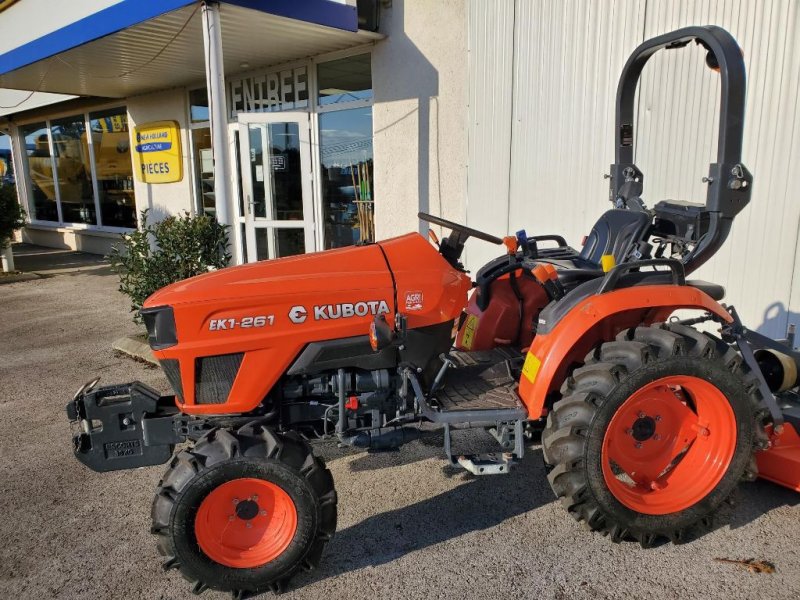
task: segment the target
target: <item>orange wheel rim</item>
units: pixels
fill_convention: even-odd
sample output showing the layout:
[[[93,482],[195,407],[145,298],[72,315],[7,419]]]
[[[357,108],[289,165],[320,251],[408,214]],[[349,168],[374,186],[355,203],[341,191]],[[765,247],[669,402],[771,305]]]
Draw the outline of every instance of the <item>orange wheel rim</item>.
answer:
[[[297,528],[297,510],[290,496],[279,486],[268,481],[254,478],[241,478],[224,483],[210,492],[201,503],[195,522],[195,533],[199,546],[207,556],[218,563],[235,568],[254,568],[273,560],[283,553],[292,541]]]
[[[736,443],[736,418],[725,396],[716,386],[700,378],[689,376],[670,376],[653,381],[638,390],[623,403],[614,415],[604,435],[601,454],[603,477],[610,491],[624,506],[643,514],[664,515],[685,510],[705,498],[718,484],[728,469],[734,454]]]

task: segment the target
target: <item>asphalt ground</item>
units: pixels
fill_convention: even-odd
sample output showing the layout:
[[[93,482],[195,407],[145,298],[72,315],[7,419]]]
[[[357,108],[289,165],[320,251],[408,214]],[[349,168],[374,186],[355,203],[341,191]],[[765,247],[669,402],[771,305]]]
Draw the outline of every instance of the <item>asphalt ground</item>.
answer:
[[[725,510],[720,527],[688,543],[643,550],[633,543],[615,544],[575,523],[554,498],[546,480],[539,446],[531,446],[522,464],[510,475],[476,478],[444,465],[440,436],[434,435],[391,453],[371,454],[341,451],[330,445],[318,447],[334,474],[339,495],[339,530],[327,549],[319,570],[296,577],[284,598],[434,598],[800,598],[800,495],[763,481],[741,486],[735,508]],[[0,598],[114,598],[177,599],[191,597],[187,584],[176,572],[163,573],[149,527],[150,501],[164,467],[96,474],[74,460],[64,405],[81,384],[99,374],[105,384],[138,379],[166,393],[168,384],[159,370],[114,354],[112,340],[137,331],[114,276],[96,263],[87,269],[0,286]],[[719,559],[766,559],[777,567],[774,574],[755,574]],[[227,597],[217,592],[204,592],[208,599]]]

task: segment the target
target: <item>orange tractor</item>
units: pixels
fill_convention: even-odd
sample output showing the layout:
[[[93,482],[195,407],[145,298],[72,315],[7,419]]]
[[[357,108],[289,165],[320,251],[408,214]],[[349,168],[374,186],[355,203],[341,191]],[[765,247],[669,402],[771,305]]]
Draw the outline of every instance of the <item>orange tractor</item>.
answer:
[[[616,103],[616,161],[611,167],[611,209],[601,216],[579,251],[557,235],[497,237],[420,212],[420,218],[450,231],[441,241],[412,234],[361,246],[228,268],[170,285],[149,297],[142,312],[152,347],[175,393],[164,397],[140,383],[101,387],[88,383],[66,408],[78,430],[73,440],[77,458],[97,472],[169,463],[152,505],[152,529],[166,569],[178,569],[198,593],[207,588],[229,590],[237,597],[282,588],[297,570],[315,567],[336,529],[337,497],[332,476],[309,442],[331,438],[343,445],[371,449],[395,448],[422,435],[421,423],[443,428],[447,459],[476,475],[505,474],[522,458],[526,439],[539,429],[551,487],[570,515],[617,542],[631,538],[646,547],[664,538],[678,543],[692,527],[706,527],[740,481],[762,477],[800,491],[800,409],[797,372],[800,359],[792,339],[773,340],[743,327],[734,308],[719,303],[725,293],[720,285],[686,278],[717,251],[750,198],[752,177],[740,160],[746,88],[744,62],[735,40],[719,27],[689,27],[646,41],[635,50],[622,71]],[[717,162],[710,165],[705,205],[662,200],[649,209],[641,200],[643,175],[633,162],[634,91],[644,64],[657,50],[681,48],[695,41],[707,50],[707,64],[719,72],[721,95]],[[450,445],[452,429],[486,428],[499,444],[495,453],[455,454]],[[505,253],[479,270],[473,282],[459,260],[468,237],[504,246]]]

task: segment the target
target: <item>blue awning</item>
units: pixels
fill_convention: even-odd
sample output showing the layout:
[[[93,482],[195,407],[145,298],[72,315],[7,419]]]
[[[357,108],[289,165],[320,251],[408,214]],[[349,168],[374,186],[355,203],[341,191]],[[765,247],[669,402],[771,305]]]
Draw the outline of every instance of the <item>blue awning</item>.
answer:
[[[200,5],[197,0],[123,0],[118,3],[12,50],[0,56],[0,88],[6,88],[78,95],[118,97],[202,81],[205,77]],[[329,0],[223,0],[220,5],[225,66],[226,73],[242,72],[244,64],[250,67],[267,66],[366,43],[374,39],[376,35],[358,31],[356,7]]]

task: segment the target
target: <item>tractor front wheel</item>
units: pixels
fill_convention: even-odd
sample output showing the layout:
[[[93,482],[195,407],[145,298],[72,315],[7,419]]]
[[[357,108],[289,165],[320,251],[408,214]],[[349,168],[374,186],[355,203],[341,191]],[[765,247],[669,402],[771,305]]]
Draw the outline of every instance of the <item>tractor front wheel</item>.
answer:
[[[159,553],[166,558],[164,569],[178,569],[196,594],[208,588],[233,592],[235,599],[270,590],[280,592],[297,569],[311,569],[319,563],[324,546],[335,532],[337,499],[331,474],[300,437],[278,434],[258,423],[251,423],[237,430],[217,429],[210,432],[193,447],[176,455],[158,488],[152,507],[152,532],[156,535]]]
[[[551,469],[549,476],[550,485],[572,516],[617,541],[632,538],[649,547],[661,537],[680,543],[689,529],[697,525],[709,527],[720,504],[728,499],[740,480],[756,477],[754,452],[764,438],[761,409],[755,378],[749,373],[736,352],[720,340],[681,325],[662,325],[626,330],[614,341],[600,345],[588,355],[584,366],[575,370],[562,387],[562,398],[553,405],[543,435],[543,453]]]

